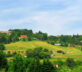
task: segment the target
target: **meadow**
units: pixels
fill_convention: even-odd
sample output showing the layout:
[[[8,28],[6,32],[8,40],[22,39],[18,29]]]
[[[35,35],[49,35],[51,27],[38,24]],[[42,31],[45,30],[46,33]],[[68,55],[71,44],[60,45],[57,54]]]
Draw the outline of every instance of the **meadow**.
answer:
[[[72,58],[76,60],[81,60],[82,62],[82,51],[77,48],[72,47],[68,47],[56,46],[46,43],[48,42],[42,41],[30,41],[22,42],[21,41],[17,42],[8,44],[5,44],[6,49],[5,50],[5,51],[3,52],[8,53],[9,50],[11,53],[15,52],[23,54],[29,49],[33,49],[39,47],[45,48],[51,51],[53,51],[54,55],[52,58],[53,61],[54,59],[57,60],[59,59],[64,60],[68,58]],[[56,51],[62,51],[66,54],[59,53]]]

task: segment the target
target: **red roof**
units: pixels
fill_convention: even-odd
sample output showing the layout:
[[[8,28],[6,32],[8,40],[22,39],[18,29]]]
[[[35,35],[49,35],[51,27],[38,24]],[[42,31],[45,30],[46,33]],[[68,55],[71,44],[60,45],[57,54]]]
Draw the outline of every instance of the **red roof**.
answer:
[[[27,38],[27,35],[22,35],[19,37],[23,38]]]

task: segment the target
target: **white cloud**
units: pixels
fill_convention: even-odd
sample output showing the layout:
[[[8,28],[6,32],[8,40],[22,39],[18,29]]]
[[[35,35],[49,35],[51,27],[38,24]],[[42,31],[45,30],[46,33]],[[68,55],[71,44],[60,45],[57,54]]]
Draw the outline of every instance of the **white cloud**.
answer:
[[[47,33],[47,31],[50,32],[48,31],[54,30],[53,34],[55,34],[55,32],[61,33],[65,33],[63,32],[67,27],[75,25],[74,23],[80,20],[80,14],[79,7],[70,7],[64,10],[54,11],[42,12],[38,12],[36,17],[35,15],[33,18],[33,20],[35,20],[38,25],[38,29],[40,29],[44,31],[44,29]],[[50,29],[51,29],[52,30],[50,30]]]
[[[19,26],[21,29],[20,24],[28,23],[35,24],[36,24],[35,27],[36,32],[38,30],[40,30],[44,32],[48,32],[50,34],[55,34],[53,35],[58,34],[68,34],[68,33],[71,34],[76,33],[74,32],[79,33],[77,32],[81,33],[81,28],[80,30],[76,28],[76,29],[69,30],[71,26],[72,27],[73,27],[77,24],[75,23],[78,22],[82,20],[81,7],[82,6],[80,2],[82,1],[80,0],[75,0],[75,1],[73,0],[45,0],[45,2],[47,1],[47,4],[52,3],[50,4],[54,3],[52,4],[60,3],[60,2],[67,6],[66,8],[59,10],[61,9],[57,10],[53,9],[54,10],[44,10],[40,11],[42,10],[37,10],[37,8],[40,8],[36,6],[40,6],[38,4],[35,6],[32,5],[31,7],[27,7],[26,9],[26,7],[14,8],[10,9],[6,9],[0,12],[0,15],[5,17],[5,15],[12,13],[18,14],[20,13],[21,16],[22,15],[26,15],[26,17],[17,19],[13,19],[11,15],[11,19],[10,19],[6,21],[2,20],[1,22],[0,20],[0,28],[4,28],[2,27],[6,26],[10,28],[11,24],[14,26],[18,25],[19,23]],[[21,12],[23,13],[21,13],[19,12]],[[67,33],[66,32],[67,30]]]

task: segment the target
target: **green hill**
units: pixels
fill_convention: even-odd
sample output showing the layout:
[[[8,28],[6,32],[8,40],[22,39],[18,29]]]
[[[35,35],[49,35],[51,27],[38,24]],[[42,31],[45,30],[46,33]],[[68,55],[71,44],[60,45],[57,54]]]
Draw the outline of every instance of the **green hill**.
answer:
[[[20,51],[24,51],[24,52],[29,49],[33,49],[39,47],[46,48],[52,51],[53,51],[54,55],[55,55],[54,58],[62,58],[60,57],[64,58],[71,57],[77,58],[80,57],[78,58],[82,58],[82,51],[79,50],[79,49],[72,47],[68,47],[56,46],[46,43],[48,42],[38,41],[31,41],[29,42],[19,42],[7,44],[5,45],[6,49],[5,52],[12,51],[10,52],[17,51],[15,52]],[[62,51],[66,54],[57,53],[57,51]],[[77,57],[76,57],[76,56],[77,56]]]

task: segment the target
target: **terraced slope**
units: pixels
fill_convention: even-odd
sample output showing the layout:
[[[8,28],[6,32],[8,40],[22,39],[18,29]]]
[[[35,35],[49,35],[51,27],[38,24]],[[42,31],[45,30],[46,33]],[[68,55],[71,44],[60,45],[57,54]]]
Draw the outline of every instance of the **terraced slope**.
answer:
[[[42,41],[32,41],[28,42],[19,42],[7,44],[5,45],[6,49],[4,52],[8,53],[9,50],[11,53],[15,52],[24,54],[26,51],[26,50],[31,49],[33,49],[39,47],[46,48],[52,51],[53,51],[54,55],[53,58],[54,60],[54,58],[59,60],[60,59],[64,59],[65,60],[67,58],[73,58],[77,60],[82,60],[82,51],[81,51],[78,49],[73,47],[69,47],[55,46]],[[56,52],[59,50],[60,50],[64,52],[66,54],[58,53]]]
[[[15,50],[19,51],[20,50],[24,50],[25,51],[29,49],[33,49],[37,47],[47,48],[48,49],[53,51],[54,52],[59,51],[57,50],[61,50],[65,52],[65,53],[72,54],[81,54],[82,52],[78,49],[71,47],[67,47],[55,46],[42,41],[31,41],[29,42],[19,42],[7,44],[5,46],[7,51],[8,50]]]

